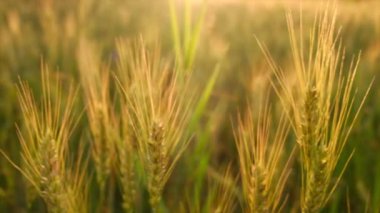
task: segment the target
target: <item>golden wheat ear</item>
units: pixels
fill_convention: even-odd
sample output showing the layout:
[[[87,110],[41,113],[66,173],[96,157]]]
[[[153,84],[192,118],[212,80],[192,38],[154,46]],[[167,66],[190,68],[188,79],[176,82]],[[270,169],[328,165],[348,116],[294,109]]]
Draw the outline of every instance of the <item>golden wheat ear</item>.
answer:
[[[76,123],[74,119],[72,110],[74,106],[76,93],[72,86],[68,90],[67,98],[63,97],[60,81],[50,77],[50,73],[46,66],[42,66],[41,76],[42,92],[42,97],[40,102],[36,101],[33,93],[27,83],[21,81],[17,87],[19,100],[22,116],[22,124],[18,129],[18,134],[21,145],[22,166],[15,165],[37,190],[46,203],[49,211],[56,212],[77,212],[85,209],[85,196],[81,191],[83,190],[81,182],[77,182],[81,175],[72,173],[74,167],[68,161],[69,138]]]
[[[129,111],[128,105],[122,98],[121,103],[121,107],[122,111],[121,113],[122,117],[121,122],[122,131],[120,140],[117,141],[116,146],[117,144],[118,167],[118,177],[120,185],[121,185],[123,201],[122,206],[125,212],[134,212],[136,198],[138,194],[138,185],[137,183],[138,179],[136,171],[137,171],[138,156],[135,151],[137,151],[135,137],[134,137],[131,125],[131,119]]]
[[[232,168],[231,164],[225,168],[223,173],[214,175],[215,177],[213,181],[213,182],[217,182],[216,183],[212,185],[215,185],[215,189],[210,191],[214,191],[214,197],[212,200],[212,204],[211,211],[217,213],[224,213],[235,212],[237,205],[236,206],[237,196],[236,197],[237,193],[238,193],[236,187],[237,179],[232,173]]]
[[[117,142],[121,140],[120,119],[112,101],[111,74],[109,67],[101,63],[100,52],[95,44],[83,38],[80,41],[77,55],[79,67],[79,71],[86,110],[90,133],[91,149],[91,155],[94,163],[96,179],[99,189],[99,208],[112,209],[112,199],[115,188],[115,179],[114,174],[116,173],[115,166],[117,159],[116,150]]]
[[[244,196],[246,205],[245,208],[247,212],[280,212],[283,201],[282,197],[285,184],[289,174],[288,165],[290,161],[290,156],[285,166],[281,164],[283,157],[285,143],[289,129],[289,125],[284,115],[282,116],[275,131],[273,132],[269,105],[265,103],[258,114],[255,118],[249,106],[245,115],[239,116],[237,124],[234,130],[235,140],[239,155],[240,171],[243,187]]]
[[[147,176],[147,180],[146,184],[150,195],[150,203],[154,212],[159,211],[163,189],[177,161],[187,146],[189,139],[184,137],[186,128],[190,119],[190,108],[193,101],[188,89],[188,85],[187,81],[179,78],[178,72],[161,59],[158,50],[151,52],[145,49],[144,42],[140,41],[130,47],[133,51],[129,58],[128,71],[123,73],[130,75],[128,77],[122,76],[118,77],[118,81],[124,97],[126,101],[130,117],[133,134],[136,138],[139,156],[145,172]],[[125,79],[129,79],[126,84]]]
[[[348,139],[350,133],[367,96],[372,83],[363,97],[358,98],[354,89],[354,83],[360,58],[353,59],[348,67],[344,66],[345,62],[344,49],[340,41],[340,37],[335,28],[336,16],[336,8],[328,6],[318,10],[313,27],[311,31],[308,44],[303,44],[302,35],[300,43],[296,34],[296,25],[290,12],[287,16],[288,26],[293,54],[294,65],[292,70],[286,71],[277,66],[264,46],[260,45],[272,69],[276,82],[273,81],[273,86],[287,111],[301,151],[302,180],[301,199],[301,206],[302,212],[318,212],[324,207],[335,189],[344,170],[339,171],[338,181],[333,180],[336,166]],[[294,71],[295,83],[291,85],[287,76],[291,76]],[[356,102],[358,107],[354,109]]]

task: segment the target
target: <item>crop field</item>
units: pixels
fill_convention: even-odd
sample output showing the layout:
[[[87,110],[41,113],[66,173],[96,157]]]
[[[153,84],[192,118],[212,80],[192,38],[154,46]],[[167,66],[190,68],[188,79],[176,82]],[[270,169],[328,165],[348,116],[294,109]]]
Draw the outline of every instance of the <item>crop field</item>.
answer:
[[[0,0],[0,212],[105,213],[132,212],[175,213],[179,212],[212,213],[249,212],[256,213],[279,212],[305,213],[380,212],[380,38],[380,2],[361,0],[299,1],[279,0]]]

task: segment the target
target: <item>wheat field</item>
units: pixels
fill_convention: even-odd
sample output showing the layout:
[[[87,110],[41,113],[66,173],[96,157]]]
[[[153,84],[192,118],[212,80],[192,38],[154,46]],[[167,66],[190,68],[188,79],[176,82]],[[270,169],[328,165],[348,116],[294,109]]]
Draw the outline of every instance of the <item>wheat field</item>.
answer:
[[[380,2],[361,0],[279,1],[215,0],[64,0],[1,0],[0,8],[0,212],[106,213],[127,212],[213,212],[217,213],[248,212],[258,213],[275,212],[330,213],[353,212],[380,212],[380,111],[378,75],[380,68]]]

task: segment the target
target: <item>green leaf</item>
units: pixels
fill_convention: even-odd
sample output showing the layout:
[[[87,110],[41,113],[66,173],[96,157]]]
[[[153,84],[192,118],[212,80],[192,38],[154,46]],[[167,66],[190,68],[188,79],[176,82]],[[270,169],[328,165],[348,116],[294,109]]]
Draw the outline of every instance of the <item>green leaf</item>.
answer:
[[[205,112],[209,98],[210,98],[220,72],[220,65],[217,65],[214,70],[212,75],[209,80],[202,94],[200,99],[197,104],[194,112],[192,116],[188,130],[190,134],[195,131],[204,112]]]

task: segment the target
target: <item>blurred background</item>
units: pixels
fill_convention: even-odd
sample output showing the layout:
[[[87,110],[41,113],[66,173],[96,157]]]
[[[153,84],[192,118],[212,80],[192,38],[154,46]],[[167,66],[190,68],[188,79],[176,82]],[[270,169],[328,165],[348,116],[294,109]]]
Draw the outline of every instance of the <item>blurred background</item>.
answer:
[[[40,86],[40,66],[42,62],[62,74],[62,78],[79,78],[77,55],[80,41],[84,38],[96,44],[102,61],[112,65],[116,50],[115,41],[120,38],[132,40],[141,36],[148,46],[160,43],[163,57],[174,58],[174,49],[168,0],[64,0],[0,0],[0,147],[16,164],[20,162],[19,143],[17,137],[15,124],[21,120],[15,85],[20,77],[28,81],[37,92]],[[220,74],[211,98],[207,112],[204,117],[207,133],[202,139],[207,141],[203,148],[209,157],[205,173],[209,174],[226,164],[231,163],[238,169],[238,161],[230,119],[243,107],[245,101],[260,102],[261,95],[268,85],[267,77],[269,68],[255,38],[266,45],[279,67],[288,67],[291,62],[291,53],[285,14],[290,9],[296,18],[302,10],[305,34],[311,25],[315,15],[315,9],[321,5],[321,1],[265,1],[243,0],[210,0],[205,3],[201,0],[190,0],[191,14],[190,20],[195,24],[204,11],[193,68],[196,79],[193,84],[205,85],[215,67],[219,64]],[[380,208],[380,85],[377,76],[380,71],[380,1],[344,0],[338,2],[338,25],[348,59],[361,53],[361,61],[359,66],[357,84],[359,94],[363,94],[371,81],[375,76],[375,82],[351,136],[342,158],[346,158],[355,149],[355,153],[334,195],[326,208],[325,212],[339,212],[346,211],[348,205],[352,212],[378,212]],[[30,189],[20,174],[4,157],[0,155],[0,212],[34,212],[41,209],[41,201],[29,193]],[[168,185],[179,186],[187,182],[193,171],[201,168],[180,167],[179,171],[175,171]],[[175,4],[181,28],[182,27],[185,1],[178,0]],[[177,193],[176,187],[168,187],[167,196]],[[183,159],[190,159],[192,152],[186,152]],[[176,200],[167,200],[168,206],[175,204]],[[182,161],[178,164],[189,165]]]

